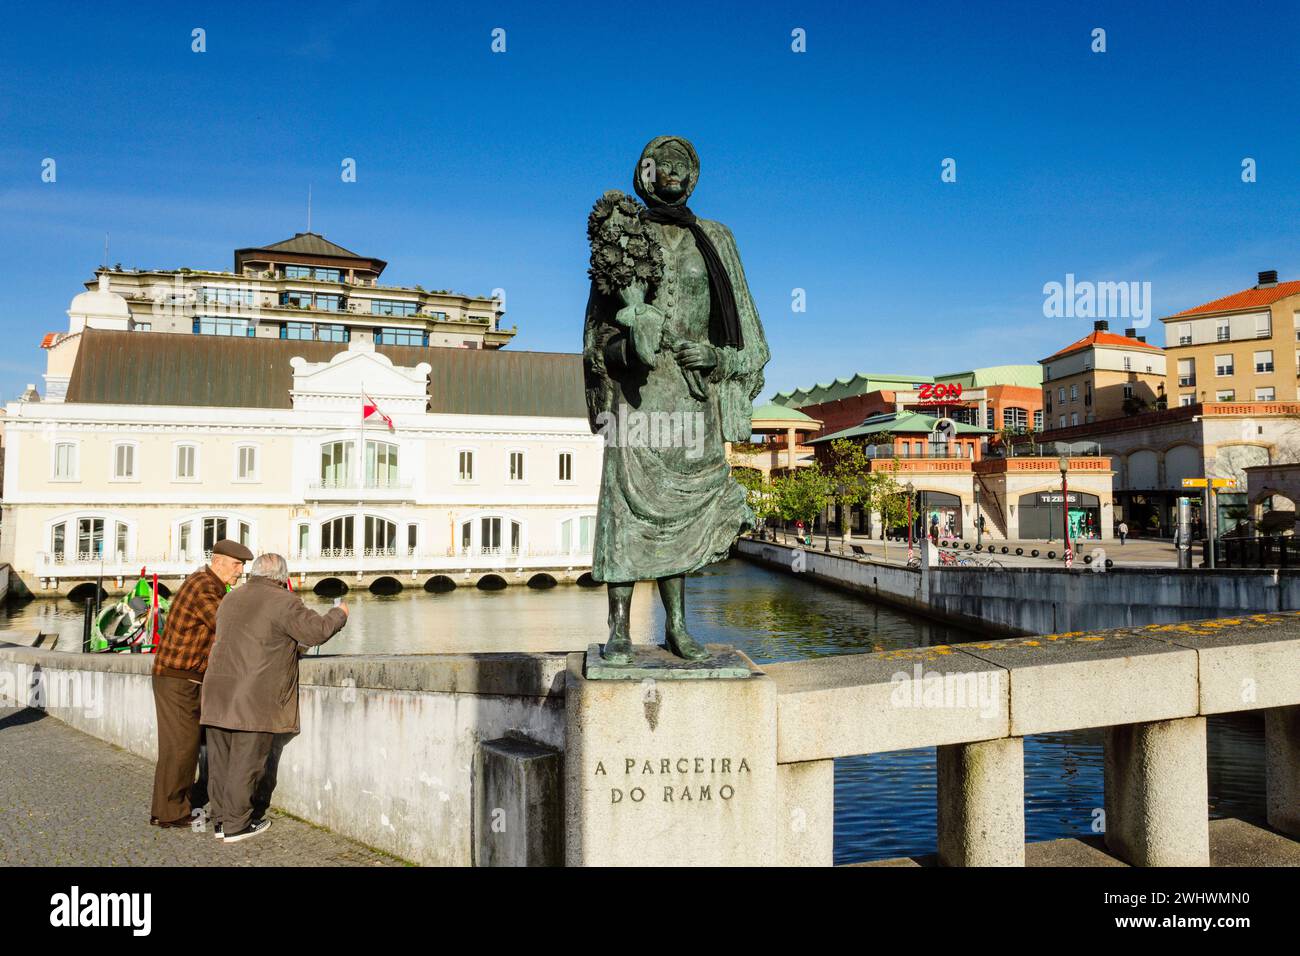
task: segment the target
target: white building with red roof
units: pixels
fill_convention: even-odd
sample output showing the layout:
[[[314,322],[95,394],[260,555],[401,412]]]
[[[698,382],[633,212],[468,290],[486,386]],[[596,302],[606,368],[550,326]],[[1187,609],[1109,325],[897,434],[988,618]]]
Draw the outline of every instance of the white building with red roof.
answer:
[[[1122,335],[1111,332],[1105,319],[1095,322],[1092,332],[1040,361],[1043,367],[1044,430],[1064,428],[1140,413],[1163,404],[1167,361],[1163,349],[1147,342],[1131,328]]]

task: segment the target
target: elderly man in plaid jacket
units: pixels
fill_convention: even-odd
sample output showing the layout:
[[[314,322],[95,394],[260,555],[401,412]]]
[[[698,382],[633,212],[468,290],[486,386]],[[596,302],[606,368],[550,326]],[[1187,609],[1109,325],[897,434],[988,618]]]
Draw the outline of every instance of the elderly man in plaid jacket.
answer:
[[[242,575],[244,563],[253,559],[252,551],[237,542],[225,539],[215,542],[210,563],[187,577],[171,604],[154,662],[152,679],[158,726],[158,750],[150,823],[162,827],[189,827],[191,823],[190,789],[194,785],[201,738],[200,713],[202,684],[215,634],[217,609],[232,584]]]

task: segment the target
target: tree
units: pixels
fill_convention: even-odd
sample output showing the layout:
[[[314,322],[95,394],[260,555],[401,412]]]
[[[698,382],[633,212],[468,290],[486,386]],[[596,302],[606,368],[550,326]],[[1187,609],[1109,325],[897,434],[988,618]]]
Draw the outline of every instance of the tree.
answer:
[[[1145,399],[1137,396],[1130,396],[1123,399],[1122,406],[1122,411],[1125,416],[1130,416],[1137,415],[1150,410],[1151,406]]]
[[[893,474],[882,474],[881,477],[888,479],[888,486],[882,482],[881,493],[876,506],[881,516],[882,525],[885,532],[885,557],[888,557],[888,531],[899,525],[906,525],[909,515],[908,498],[905,488],[899,485]]]
[[[830,483],[818,464],[814,463],[809,466],[795,469],[793,473],[777,478],[773,485],[778,512],[785,521],[805,521],[810,528],[816,515],[824,511],[830,496]]]
[[[842,538],[847,539],[850,509],[855,505],[867,505],[869,498],[869,488],[872,477],[872,461],[861,444],[847,439],[833,440],[826,455],[824,470],[832,503],[836,504],[840,517]]]
[[[732,474],[740,485],[746,490],[748,502],[759,523],[759,528],[765,531],[768,519],[778,515],[779,511],[777,498],[772,480],[761,472],[750,468],[739,467],[732,470]]]
[[[902,485],[898,482],[899,458],[896,452],[892,459],[892,466],[889,470],[879,469],[872,472],[864,489],[865,507],[880,515],[885,557],[888,558],[888,533],[891,528],[907,520],[907,510],[906,495]]]

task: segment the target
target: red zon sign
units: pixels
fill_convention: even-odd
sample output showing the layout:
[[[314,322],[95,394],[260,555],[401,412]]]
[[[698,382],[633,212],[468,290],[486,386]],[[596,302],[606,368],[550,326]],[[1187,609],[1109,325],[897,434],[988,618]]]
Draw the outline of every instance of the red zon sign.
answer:
[[[916,385],[919,400],[923,402],[938,402],[960,400],[962,393],[962,385],[958,383],[940,383],[936,384],[925,383]]]

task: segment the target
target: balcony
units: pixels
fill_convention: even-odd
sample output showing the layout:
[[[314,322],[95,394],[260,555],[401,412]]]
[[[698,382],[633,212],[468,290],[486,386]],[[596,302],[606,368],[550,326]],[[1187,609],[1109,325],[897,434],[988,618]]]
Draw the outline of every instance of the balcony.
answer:
[[[309,501],[359,501],[396,502],[412,500],[413,482],[382,479],[325,479],[311,483],[306,490],[305,499]]]

